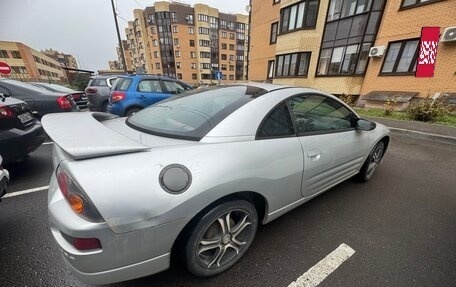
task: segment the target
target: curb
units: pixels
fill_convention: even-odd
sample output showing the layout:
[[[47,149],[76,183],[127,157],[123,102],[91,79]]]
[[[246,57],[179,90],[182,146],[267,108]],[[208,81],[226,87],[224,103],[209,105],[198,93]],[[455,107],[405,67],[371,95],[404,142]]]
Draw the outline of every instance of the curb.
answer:
[[[391,127],[388,127],[393,134],[396,134],[405,136],[413,138],[417,138],[429,140],[435,142],[453,145],[456,145],[456,137],[449,136],[445,136],[437,134],[427,133],[423,132],[404,129]]]

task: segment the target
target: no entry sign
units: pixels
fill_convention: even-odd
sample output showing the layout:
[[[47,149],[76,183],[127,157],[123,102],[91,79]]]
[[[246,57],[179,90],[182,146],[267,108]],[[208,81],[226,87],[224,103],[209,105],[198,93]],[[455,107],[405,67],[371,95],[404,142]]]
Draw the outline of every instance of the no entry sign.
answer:
[[[0,74],[6,75],[10,75],[11,73],[11,68],[7,63],[3,62],[0,61]]]

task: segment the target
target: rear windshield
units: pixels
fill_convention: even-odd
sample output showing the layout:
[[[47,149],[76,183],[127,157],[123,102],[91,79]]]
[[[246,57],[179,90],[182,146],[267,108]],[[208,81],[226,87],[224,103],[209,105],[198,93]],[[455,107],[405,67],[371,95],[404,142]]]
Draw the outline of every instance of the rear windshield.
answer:
[[[92,78],[89,82],[88,86],[108,86],[107,82],[105,78]]]
[[[263,89],[250,86],[241,85],[239,86],[221,86],[212,88],[189,91],[160,102],[133,115],[127,119],[127,124],[133,128],[148,133],[161,136],[199,141],[201,139],[220,122],[233,112],[253,99],[266,93],[267,91]]]
[[[130,78],[126,78],[120,77],[115,80],[112,87],[112,90],[117,91],[124,91],[128,90],[132,81],[132,79]]]

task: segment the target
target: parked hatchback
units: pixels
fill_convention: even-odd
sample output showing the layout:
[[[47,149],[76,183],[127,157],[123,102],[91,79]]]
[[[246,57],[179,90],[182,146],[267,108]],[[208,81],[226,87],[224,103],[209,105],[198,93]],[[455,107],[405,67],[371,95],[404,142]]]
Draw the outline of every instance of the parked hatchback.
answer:
[[[45,135],[40,122],[35,119],[27,103],[0,93],[0,155],[3,159],[3,164],[10,163],[22,159],[40,146],[45,141]]]
[[[92,76],[85,90],[85,93],[88,99],[88,107],[90,111],[100,111],[105,112],[107,108],[110,89],[115,81],[119,75],[102,75],[100,76]]]
[[[166,99],[173,95],[193,89],[190,85],[169,77],[144,75],[131,75],[129,76],[120,76],[115,82],[111,90],[109,101],[107,108],[107,112],[121,116],[129,116],[142,109],[162,100]]]

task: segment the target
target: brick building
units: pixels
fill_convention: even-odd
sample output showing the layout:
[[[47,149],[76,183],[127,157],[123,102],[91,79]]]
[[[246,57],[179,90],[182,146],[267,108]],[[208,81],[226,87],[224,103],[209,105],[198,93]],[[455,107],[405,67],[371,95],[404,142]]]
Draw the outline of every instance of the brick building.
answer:
[[[76,59],[73,55],[69,54],[67,54],[51,49],[47,49],[40,52],[50,57],[59,62],[60,66],[63,67],[74,69],[78,69],[78,65],[77,64]]]
[[[0,75],[1,76],[26,81],[37,81],[68,82],[68,80],[65,74],[62,70],[59,62],[50,57],[27,46],[19,42],[4,41],[0,41],[0,61],[5,62],[11,66],[13,72],[8,76]]]
[[[142,10],[137,8],[133,12],[135,20],[128,23],[128,27],[125,31],[132,69],[137,72],[171,76],[191,84],[209,84],[215,81],[214,75],[216,71],[221,71],[223,75],[222,81],[230,82],[238,80],[246,80],[247,68],[247,54],[248,16],[239,14],[234,15],[221,13],[215,8],[202,4],[189,5],[176,2],[166,2],[162,1]]]
[[[325,0],[252,0],[251,28],[254,32],[251,36],[249,78],[255,81],[264,81],[283,84],[314,87],[335,94],[365,95],[375,91],[402,92],[412,92],[422,98],[437,93],[456,91],[455,65],[456,61],[456,43],[439,43],[436,68],[434,78],[414,78],[414,71],[421,28],[425,26],[440,26],[442,34],[446,27],[456,26],[456,1],[452,0]],[[371,47],[385,47],[385,54],[380,57],[369,57]],[[409,64],[405,73],[397,69],[399,62],[403,65]],[[393,64],[393,70],[384,70]]]

